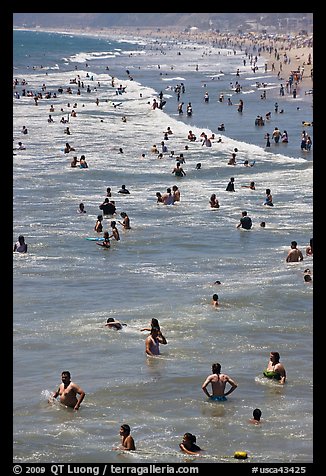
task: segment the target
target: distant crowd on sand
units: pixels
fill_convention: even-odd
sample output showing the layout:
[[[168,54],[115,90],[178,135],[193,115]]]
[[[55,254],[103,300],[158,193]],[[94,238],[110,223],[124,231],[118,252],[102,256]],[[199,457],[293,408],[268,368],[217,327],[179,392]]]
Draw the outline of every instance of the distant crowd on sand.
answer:
[[[161,144],[161,151],[156,147],[148,145],[148,151],[144,152],[135,165],[143,166],[142,160],[147,158],[146,154],[159,159],[166,158],[177,160],[170,173],[179,183],[167,188],[165,193],[157,192],[155,203],[159,205],[177,205],[181,200],[181,185],[183,180],[189,180],[184,164],[188,164],[187,151],[189,142],[199,147],[211,147],[221,141],[203,131],[198,140],[191,131],[182,139],[185,145],[184,152],[176,156],[165,142],[174,143],[174,132],[168,127],[163,133],[162,140],[155,142]],[[112,187],[106,187],[106,197],[98,207],[101,212],[94,219],[94,236],[97,245],[107,249],[111,248],[111,239],[117,242],[122,242],[117,224],[124,230],[131,230],[130,217],[126,211],[120,212],[121,221],[117,220],[117,203],[112,198]],[[224,402],[230,394],[238,388],[238,383],[228,375],[221,372],[221,364],[217,362],[212,364],[212,372],[204,381],[201,387],[209,402]],[[70,371],[63,371],[61,375],[62,382],[49,400],[52,404],[58,398],[64,406],[78,410],[86,395],[84,390],[77,384],[71,381]],[[153,318],[149,326],[141,329],[142,332],[149,332],[144,343],[144,352],[148,358],[156,358],[161,354],[159,346],[168,344],[166,337],[163,335],[157,319]],[[264,378],[272,380],[283,386],[287,378],[284,365],[280,361],[280,354],[274,350],[270,355],[266,368],[262,373]],[[77,94],[77,98],[82,97],[85,92],[89,95],[89,84],[85,90],[82,78],[78,75],[69,86],[62,87],[59,94]],[[187,454],[197,454],[203,451],[196,443],[196,435],[186,432],[178,447]],[[122,424],[120,428],[121,445],[115,449],[135,450],[136,446],[128,424]],[[66,125],[62,133],[73,137],[74,125],[70,118],[79,118],[76,112],[80,106],[77,102],[72,105],[69,101],[67,107],[69,112],[68,118],[59,122]],[[286,259],[286,263],[294,263],[303,261],[304,257],[296,241],[292,240]],[[91,164],[86,161],[85,154],[81,154],[79,160],[77,155],[69,160],[69,166],[75,169],[87,169],[87,173],[91,173]],[[243,210],[235,228],[249,231],[253,229],[253,222],[247,210]],[[42,91],[34,92],[30,95],[36,106],[43,100],[45,90],[48,98],[54,97],[43,83]],[[223,205],[215,192],[207,197],[207,207],[222,210]],[[232,153],[226,165],[240,164],[247,167],[252,167],[256,164],[248,161],[239,162],[237,158],[239,152],[236,148]],[[14,252],[27,253],[28,248],[24,235],[20,235],[13,248]],[[110,317],[104,326],[114,331],[122,330],[125,324]],[[275,207],[271,189],[265,187],[263,207]],[[235,38],[222,35],[213,40],[229,47],[235,45]],[[255,408],[249,423],[260,424],[262,411]],[[62,148],[66,156],[76,152],[77,145],[72,146],[64,140],[65,144]],[[124,195],[132,195],[133,191],[123,184],[117,192],[120,197]],[[236,192],[235,177],[231,177],[225,191]],[[52,118],[56,111],[52,104],[49,110],[50,114],[46,120],[48,124],[53,124],[57,118]],[[248,193],[257,193],[255,182],[250,180],[249,185],[242,185],[243,188],[248,188]],[[221,305],[218,294],[214,293],[211,302],[216,309]],[[87,212],[84,202],[79,202],[77,212],[80,216]],[[306,248],[306,256],[313,256],[313,238]],[[15,99],[19,99],[20,94],[17,90],[18,86],[26,86],[14,80]],[[310,282],[312,274],[308,267],[304,273],[304,282]],[[20,141],[15,153],[26,150],[26,146]],[[127,94],[126,86],[118,85],[119,94]],[[263,46],[262,52],[274,53],[274,48]],[[28,129],[24,126],[22,132],[28,145]],[[108,229],[104,230],[104,218],[110,219]],[[124,114],[121,119],[123,123],[129,123],[128,115]],[[196,163],[194,168],[200,173],[202,163]],[[241,99],[239,114],[244,112],[243,103]],[[260,228],[266,228],[267,220],[260,223]],[[254,45],[259,48],[259,40],[252,40]],[[113,76],[111,86],[116,88],[115,80]],[[124,148],[120,146],[119,153],[125,154]],[[277,135],[280,139],[281,135],[272,133],[272,140]],[[93,81],[88,74],[84,80]],[[203,100],[208,103],[209,99],[205,94]],[[96,85],[90,91],[96,94]],[[96,97],[95,102],[100,107],[100,101]],[[60,111],[61,116],[65,112],[62,107]],[[150,103],[149,108],[157,109]],[[214,284],[222,284],[217,279]],[[211,393],[207,390],[211,387]]]

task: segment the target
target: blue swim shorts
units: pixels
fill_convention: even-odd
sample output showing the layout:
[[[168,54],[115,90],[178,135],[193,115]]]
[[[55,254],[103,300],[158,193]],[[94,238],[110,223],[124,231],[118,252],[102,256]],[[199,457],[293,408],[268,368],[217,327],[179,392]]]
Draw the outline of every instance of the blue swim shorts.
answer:
[[[210,399],[208,400],[217,401],[225,401],[228,399],[224,396],[212,396],[208,398]]]

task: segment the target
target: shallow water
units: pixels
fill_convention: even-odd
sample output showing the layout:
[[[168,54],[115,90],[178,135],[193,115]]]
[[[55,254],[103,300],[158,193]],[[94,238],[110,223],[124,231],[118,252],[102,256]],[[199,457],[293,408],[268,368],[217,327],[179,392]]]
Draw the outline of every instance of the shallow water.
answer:
[[[283,462],[308,463],[313,461],[312,426],[312,311],[313,285],[303,284],[303,269],[313,269],[313,259],[305,256],[303,263],[284,263],[292,239],[304,251],[312,235],[312,153],[300,152],[301,120],[312,120],[312,98],[301,91],[296,101],[290,96],[278,97],[279,81],[268,73],[269,91],[263,105],[249,69],[242,68],[243,54],[231,55],[213,51],[205,57],[206,45],[129,43],[94,39],[56,34],[14,31],[14,77],[27,80],[29,90],[39,91],[44,83],[51,92],[68,85],[77,74],[94,89],[89,93],[62,94],[56,99],[42,99],[36,108],[33,98],[14,99],[14,144],[21,140],[27,147],[13,156],[14,212],[13,241],[23,233],[29,246],[27,255],[13,254],[14,306],[14,462],[170,462],[182,463],[188,459],[177,447],[185,432],[193,432],[206,455],[195,462],[229,462],[235,450],[247,451],[251,462]],[[126,211],[131,218],[131,230],[120,230],[121,242],[113,242],[109,251],[84,238],[96,235],[93,228],[108,186],[112,189],[118,212]],[[49,393],[57,388],[62,370],[71,370],[72,378],[87,394],[78,413],[47,403]],[[200,387],[216,361],[239,385],[225,403],[208,403]],[[145,333],[139,331],[156,316],[168,341],[159,357],[147,358],[144,352]],[[160,160],[149,152],[153,143],[159,145],[168,126],[174,131],[167,142],[168,149],[184,153],[186,177],[178,179],[171,174],[176,159],[167,156]],[[285,387],[261,378],[271,350],[278,350],[288,373]],[[238,100],[229,86],[239,66],[245,104],[244,114],[216,100],[221,90]],[[211,148],[187,141],[188,130],[218,134],[217,124],[226,123],[221,145],[214,140]],[[130,424],[137,449],[134,453],[115,452],[121,423]],[[178,116],[176,95],[165,87],[185,83],[184,103],[193,102],[193,117]],[[181,192],[181,201],[173,206],[157,205],[155,193],[177,184]],[[265,148],[264,134],[277,126],[288,131],[290,143]],[[66,141],[75,147],[77,157],[85,153],[89,168],[84,170],[70,168],[71,155],[62,153]],[[255,117],[273,109],[276,99],[285,112],[276,116],[262,130],[254,126]],[[77,118],[70,118],[71,137],[66,136],[59,121],[77,100]],[[253,229],[248,232],[235,229],[244,208],[253,219]],[[226,165],[234,146],[238,148],[237,160],[255,160],[254,167]],[[162,89],[168,101],[163,110],[151,110],[152,101]],[[247,424],[255,407],[261,408],[264,424],[259,427]],[[117,332],[103,327],[109,316],[128,324]],[[262,205],[266,188],[271,188],[275,206],[268,209]],[[119,96],[111,85],[111,73],[119,84],[127,85],[126,93]],[[221,205],[218,210],[209,209],[210,194],[216,193]],[[230,177],[235,176],[235,194],[224,191]],[[210,305],[212,294],[219,293],[220,306],[217,310]],[[51,103],[55,108],[53,125],[46,123]],[[85,217],[75,213],[81,200],[86,205]],[[130,191],[130,196],[117,194],[123,182]],[[209,105],[202,101],[206,88],[211,93]],[[254,180],[256,191],[240,187]],[[21,135],[22,125],[28,126],[28,136]],[[126,72],[128,68],[134,80],[129,82]],[[212,80],[222,70],[225,76]],[[266,220],[265,230],[258,225]],[[127,124],[120,120],[126,114]]]

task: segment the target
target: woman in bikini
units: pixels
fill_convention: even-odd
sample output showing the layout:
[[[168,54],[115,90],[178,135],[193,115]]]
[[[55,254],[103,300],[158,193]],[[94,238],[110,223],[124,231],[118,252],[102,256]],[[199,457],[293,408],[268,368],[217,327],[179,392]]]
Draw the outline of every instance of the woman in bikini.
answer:
[[[267,366],[266,370],[263,371],[263,375],[268,378],[278,380],[280,384],[284,384],[286,380],[286,372],[284,367],[282,363],[280,363],[280,356],[278,352],[271,352],[270,355],[270,359]]]

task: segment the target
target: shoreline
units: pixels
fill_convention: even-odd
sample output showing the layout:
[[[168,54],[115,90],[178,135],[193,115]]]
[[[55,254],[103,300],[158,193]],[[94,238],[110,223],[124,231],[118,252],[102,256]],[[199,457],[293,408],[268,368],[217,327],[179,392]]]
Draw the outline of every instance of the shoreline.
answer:
[[[112,28],[98,30],[89,28],[82,30],[73,28],[67,32],[53,28],[39,29],[13,27],[13,30],[49,32],[106,38],[116,38],[120,40],[126,38],[146,41],[183,42],[188,41],[200,44],[206,44],[208,48],[212,45],[221,47],[238,49],[252,53],[257,53],[266,59],[267,72],[272,72],[281,80],[288,81],[292,71],[299,71],[300,73],[297,83],[298,88],[308,92],[313,91],[313,40],[312,35],[308,36],[298,35],[292,37],[276,34],[269,38],[262,34],[252,32],[242,35],[237,35],[226,33],[219,33],[212,31],[203,31],[187,32],[178,30],[174,28],[168,28],[164,30],[149,28],[140,28],[134,29],[127,27]]]

